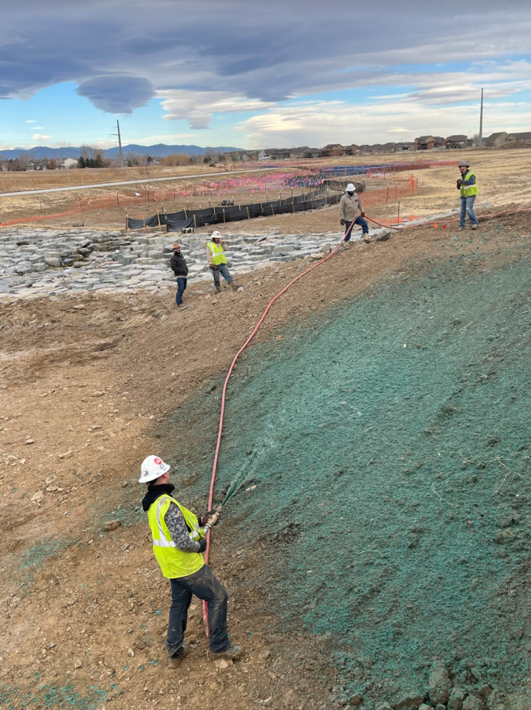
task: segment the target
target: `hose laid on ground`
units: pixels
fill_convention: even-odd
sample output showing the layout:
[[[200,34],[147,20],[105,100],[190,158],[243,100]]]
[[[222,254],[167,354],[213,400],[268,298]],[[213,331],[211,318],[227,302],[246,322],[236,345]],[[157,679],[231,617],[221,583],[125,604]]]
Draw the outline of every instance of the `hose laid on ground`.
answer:
[[[325,257],[300,274],[287,284],[270,302],[263,313],[255,327],[241,348],[237,352],[232,361],[225,379],[222,392],[220,416],[217,440],[213,464],[208,503],[208,511],[213,508],[214,489],[223,428],[226,398],[226,393],[229,380],[238,359],[242,353],[252,340],[259,329],[272,306],[290,287],[306,275],[332,257],[341,247],[346,238],[351,235],[350,234],[355,222],[352,222],[348,230],[334,249]],[[207,604],[203,600],[203,619],[205,624],[206,634],[209,637],[208,613]],[[208,563],[210,547],[210,531],[206,535],[207,543],[206,550],[204,554],[205,562]]]
[[[458,218],[447,220],[442,219],[440,220],[428,222],[423,222],[415,224],[403,224],[399,226],[384,225],[381,223],[369,217],[366,217],[367,220],[381,227],[387,228],[399,231],[408,228],[428,226],[437,224],[441,222],[446,224],[450,223],[459,222]],[[495,217],[500,215],[518,213],[531,211],[531,208],[521,208],[523,209],[507,210],[495,213],[487,213],[481,216],[485,218]]]
[[[208,503],[208,510],[213,509],[214,490],[222,436],[225,410],[226,394],[229,380],[239,357],[249,344],[259,329],[272,306],[290,287],[306,275],[329,259],[338,252],[348,235],[349,236],[354,225],[354,220],[348,230],[334,249],[325,257],[300,274],[290,282],[270,301],[255,327],[243,345],[234,356],[225,379],[222,393],[219,425],[211,478]],[[207,603],[203,601],[203,618],[207,638],[209,635],[208,612]],[[497,213],[485,215],[485,217],[493,217],[505,214],[531,211],[531,207],[517,210],[508,210]],[[210,547],[210,529],[206,535],[207,545],[204,555],[205,561],[208,564]],[[428,226],[437,222],[426,223],[396,227],[389,227],[398,231],[411,227],[422,226]],[[383,227],[380,223],[371,218],[365,217],[370,221]],[[446,222],[454,222],[459,220],[453,219]]]

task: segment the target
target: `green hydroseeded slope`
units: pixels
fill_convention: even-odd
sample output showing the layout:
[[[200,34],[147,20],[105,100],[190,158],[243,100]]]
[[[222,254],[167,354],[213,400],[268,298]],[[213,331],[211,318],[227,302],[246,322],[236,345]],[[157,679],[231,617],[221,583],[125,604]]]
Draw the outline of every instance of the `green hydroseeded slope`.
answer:
[[[338,697],[361,693],[368,709],[382,700],[395,701],[407,691],[423,692],[434,657],[447,662],[455,684],[466,689],[488,684],[503,691],[517,690],[527,676],[529,656],[529,550],[531,339],[531,262],[529,257],[489,272],[476,255],[472,262],[448,263],[397,283],[392,281],[306,325],[282,333],[282,340],[250,349],[231,380],[217,491],[230,485],[224,524],[237,520],[231,532],[239,548],[266,541],[263,574],[253,585],[264,588],[277,610],[287,652],[296,643],[289,631],[291,623],[320,634],[330,634],[331,661],[338,666],[341,682]],[[175,422],[191,421],[206,437],[180,444],[173,457],[182,478],[200,472],[194,487],[181,490],[184,499],[207,493],[219,405],[219,386],[214,393],[197,396],[175,414]]]

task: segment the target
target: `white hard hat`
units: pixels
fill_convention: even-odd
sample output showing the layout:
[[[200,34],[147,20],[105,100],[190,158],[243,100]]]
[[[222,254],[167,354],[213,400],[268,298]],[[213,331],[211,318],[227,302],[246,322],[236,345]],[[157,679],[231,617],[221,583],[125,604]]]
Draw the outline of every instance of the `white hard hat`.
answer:
[[[346,190],[348,192],[355,192],[356,190],[355,186],[353,183],[349,183],[348,185],[347,183]]]
[[[222,237],[220,232],[216,230],[212,234],[212,239],[218,238],[219,239],[223,238]]]
[[[160,457],[154,455],[150,455],[142,461],[141,470],[141,475],[138,481],[140,483],[147,483],[155,480],[170,470],[170,466],[164,462]]]

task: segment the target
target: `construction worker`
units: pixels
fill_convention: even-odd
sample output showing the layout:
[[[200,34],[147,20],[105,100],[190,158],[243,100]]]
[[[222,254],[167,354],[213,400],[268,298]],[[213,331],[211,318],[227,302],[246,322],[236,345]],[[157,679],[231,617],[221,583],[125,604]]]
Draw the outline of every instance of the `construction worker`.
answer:
[[[349,183],[346,187],[345,193],[341,198],[339,205],[340,224],[345,225],[345,232],[344,245],[347,245],[350,240],[352,231],[350,228],[353,223],[360,225],[364,236],[368,236],[369,230],[368,224],[365,218],[365,214],[359,196],[353,183]]]
[[[241,655],[241,648],[230,643],[226,626],[228,594],[224,588],[205,563],[202,554],[206,548],[206,531],[218,521],[219,513],[210,512],[199,518],[183,506],[172,496],[175,486],[169,483],[169,466],[158,456],[150,455],[142,462],[139,483],[145,483],[149,487],[141,505],[147,513],[153,541],[153,550],[164,577],[170,579],[172,598],[167,639],[167,647],[172,667],[178,667],[188,650],[183,641],[187,623],[187,615],[193,594],[207,602],[210,631],[210,650],[214,658],[224,657],[236,658]]]
[[[225,254],[226,246],[222,240],[220,232],[216,230],[211,234],[211,239],[206,246],[206,250],[209,267],[212,271],[216,293],[221,292],[220,281],[220,273],[234,291],[238,289],[229,271]]]
[[[180,245],[177,243],[173,243],[173,254],[170,260],[170,266],[176,277],[177,284],[176,303],[177,307],[183,310],[187,308],[187,306],[183,305],[183,294],[187,286],[188,267],[184,258],[182,255]]]
[[[478,229],[478,221],[475,215],[473,208],[477,193],[478,193],[477,180],[475,173],[471,171],[468,161],[464,160],[459,163],[459,168],[461,175],[456,184],[457,188],[460,192],[461,205],[460,214],[460,221],[459,230],[465,230],[465,221],[467,213],[471,224],[471,229]]]

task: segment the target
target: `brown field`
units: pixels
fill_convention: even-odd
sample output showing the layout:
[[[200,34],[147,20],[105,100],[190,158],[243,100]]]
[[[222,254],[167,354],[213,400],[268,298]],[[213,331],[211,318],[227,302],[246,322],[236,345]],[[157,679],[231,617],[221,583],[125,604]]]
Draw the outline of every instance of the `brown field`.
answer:
[[[191,191],[209,176],[220,172],[220,168],[206,168],[202,166],[167,167],[156,166],[105,170],[79,170],[17,173],[0,173],[0,191],[17,191],[27,189],[39,189],[124,180],[143,180],[140,184],[78,191],[0,198],[0,221],[21,220],[36,221],[50,227],[70,227],[74,224],[116,229],[124,227],[126,214],[135,218],[190,208],[204,208],[218,204],[222,199],[230,199],[238,203],[257,202],[261,197],[245,189],[236,194],[174,197],[170,194],[163,202],[153,199],[157,192],[187,189]],[[294,171],[321,166],[397,162],[458,160],[466,156],[477,172],[480,192],[476,205],[479,212],[484,207],[497,208],[505,204],[523,205],[531,200],[531,179],[528,174],[531,151],[527,149],[506,151],[433,151],[428,154],[408,153],[377,156],[359,156],[291,163]],[[402,217],[427,215],[455,208],[458,204],[455,182],[458,168],[445,166],[413,171],[420,184],[415,194],[400,198],[400,213]],[[274,228],[293,233],[321,232],[337,229],[336,208],[334,207],[295,216],[285,215],[232,223],[226,229],[231,232],[262,232]],[[376,219],[395,219],[398,212],[398,200],[393,198],[394,177],[388,175],[384,178],[368,178],[367,193],[390,185],[390,200],[371,208],[370,216]],[[276,198],[280,192],[275,188],[261,195],[263,200]],[[197,173],[197,179],[184,182],[173,178]],[[226,170],[242,170],[242,164],[227,164]],[[404,180],[409,173],[397,173],[396,180]],[[167,176],[167,180],[155,183],[151,180]],[[281,196],[286,197],[292,193],[287,189]],[[279,168],[280,173],[288,170],[287,166]]]

